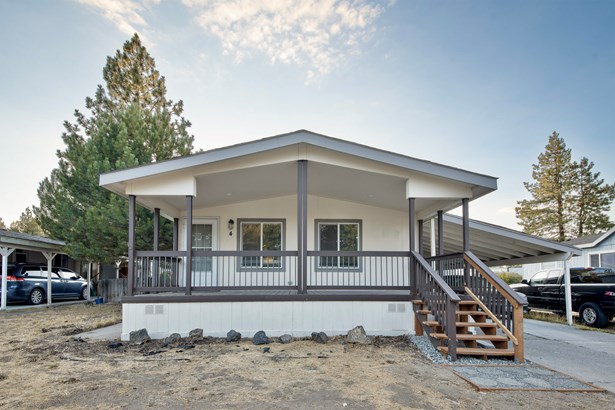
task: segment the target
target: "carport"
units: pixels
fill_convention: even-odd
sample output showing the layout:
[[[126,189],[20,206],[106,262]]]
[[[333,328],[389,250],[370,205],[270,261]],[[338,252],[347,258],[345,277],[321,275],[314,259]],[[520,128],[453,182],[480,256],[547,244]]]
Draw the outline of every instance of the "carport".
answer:
[[[567,261],[573,256],[578,256],[582,254],[581,250],[576,247],[548,240],[496,225],[470,219],[466,230],[472,252],[488,266],[492,267],[500,266],[557,261],[564,261],[566,309],[568,325],[572,325],[572,315],[570,281]],[[425,223],[419,231],[421,244],[425,255],[434,255],[453,254],[463,251],[464,235],[463,218],[449,214],[439,213],[437,218],[432,219],[431,225]],[[444,238],[440,242],[437,238]]]
[[[7,286],[8,258],[16,249],[20,249],[41,252],[47,260],[47,287],[48,291],[47,304],[51,305],[52,299],[51,294],[52,285],[51,278],[52,262],[54,257],[58,254],[63,253],[63,249],[65,245],[64,241],[55,240],[43,237],[5,230],[0,230],[0,254],[2,257],[2,276],[1,301],[0,310],[5,310],[7,301]]]

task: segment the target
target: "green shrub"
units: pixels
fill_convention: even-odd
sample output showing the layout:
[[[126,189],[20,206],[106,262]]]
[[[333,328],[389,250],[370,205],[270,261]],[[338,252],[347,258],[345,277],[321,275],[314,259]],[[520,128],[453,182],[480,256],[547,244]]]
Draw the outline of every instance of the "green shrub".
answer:
[[[508,284],[520,283],[522,279],[522,276],[516,273],[512,272],[502,272],[497,275],[502,279],[502,280]]]

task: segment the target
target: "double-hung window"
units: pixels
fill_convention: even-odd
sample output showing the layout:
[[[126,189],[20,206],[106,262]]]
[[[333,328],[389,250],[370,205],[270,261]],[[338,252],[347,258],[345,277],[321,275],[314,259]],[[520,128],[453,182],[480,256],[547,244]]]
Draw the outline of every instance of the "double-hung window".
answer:
[[[594,267],[598,267],[609,268],[615,269],[615,252],[602,252],[604,253],[589,254],[589,260],[590,266]]]
[[[284,233],[284,220],[239,220],[239,249],[243,251],[279,251],[283,250]],[[260,256],[253,255],[249,256],[241,256],[240,268],[282,268],[282,258],[279,256]]]
[[[317,243],[317,249],[320,251],[334,251],[341,252],[349,251],[356,252],[360,250],[361,246],[361,221],[334,221],[323,220],[316,221]],[[339,269],[356,270],[360,269],[359,262],[358,256],[340,256],[328,255],[319,257],[318,266],[321,269]]]

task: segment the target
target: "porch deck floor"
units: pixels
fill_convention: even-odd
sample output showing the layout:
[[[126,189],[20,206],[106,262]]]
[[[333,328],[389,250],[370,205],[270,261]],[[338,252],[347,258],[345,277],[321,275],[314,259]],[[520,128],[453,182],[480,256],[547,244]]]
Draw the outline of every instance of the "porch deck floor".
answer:
[[[328,289],[308,290],[306,294],[300,294],[295,289],[261,290],[252,290],[193,291],[191,295],[186,295],[182,292],[166,292],[143,294],[122,297],[122,303],[155,303],[202,302],[281,301],[400,301],[410,301],[410,292],[405,290],[360,290]]]

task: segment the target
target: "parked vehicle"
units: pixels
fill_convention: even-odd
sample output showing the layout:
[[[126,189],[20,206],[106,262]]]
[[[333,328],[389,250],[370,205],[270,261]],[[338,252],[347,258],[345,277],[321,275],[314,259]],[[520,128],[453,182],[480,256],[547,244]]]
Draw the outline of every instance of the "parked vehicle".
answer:
[[[615,270],[608,268],[570,268],[572,309],[578,312],[581,320],[587,325],[595,327],[604,327],[615,315]],[[529,281],[524,280],[519,284],[514,284],[510,287],[520,293],[527,295],[529,308],[540,308],[561,312],[565,312],[565,291],[563,269],[552,269],[536,273]]]
[[[41,303],[46,300],[48,292],[47,287],[47,282],[48,274],[46,265],[32,264],[18,264],[7,266],[7,301],[12,302],[17,302],[21,301],[36,305]],[[88,295],[87,281],[71,270],[64,268],[53,267],[51,275],[51,283],[53,299],[62,299],[73,298],[86,299]]]

